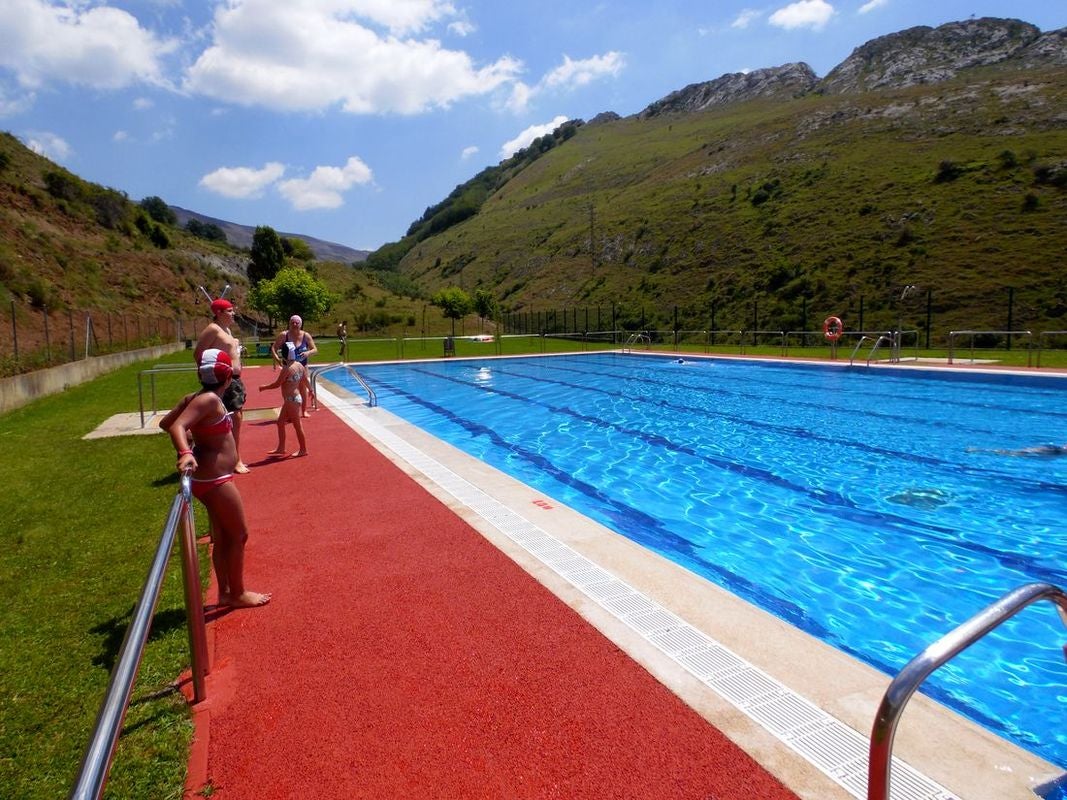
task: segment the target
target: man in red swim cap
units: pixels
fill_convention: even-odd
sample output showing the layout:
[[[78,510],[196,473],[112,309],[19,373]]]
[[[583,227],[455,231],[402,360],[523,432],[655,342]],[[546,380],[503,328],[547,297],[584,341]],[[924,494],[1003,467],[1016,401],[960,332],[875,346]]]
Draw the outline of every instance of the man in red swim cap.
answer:
[[[217,349],[229,355],[232,366],[232,380],[222,398],[226,410],[231,413],[233,424],[233,436],[237,450],[238,458],[235,472],[243,474],[250,471],[240,457],[239,445],[241,423],[243,418],[242,408],[245,402],[245,388],[239,377],[242,369],[239,343],[230,331],[236,310],[231,302],[222,297],[213,301],[210,307],[214,320],[206,326],[199,336],[194,352],[194,361],[199,367],[203,353],[211,349]]]

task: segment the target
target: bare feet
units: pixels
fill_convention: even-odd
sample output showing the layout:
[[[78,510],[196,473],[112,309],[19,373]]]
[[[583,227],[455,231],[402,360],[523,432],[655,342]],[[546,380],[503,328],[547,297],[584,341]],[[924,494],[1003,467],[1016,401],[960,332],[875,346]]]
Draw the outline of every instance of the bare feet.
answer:
[[[291,457],[302,457],[308,455],[308,451],[304,450],[299,450],[299,451],[292,453]]]
[[[238,461],[234,471],[239,474],[246,474],[250,472],[250,468],[245,465],[243,461]]]
[[[231,598],[227,595],[220,594],[218,600],[218,606],[230,606],[234,608],[244,608],[261,606],[267,604],[271,598],[271,593],[258,593],[249,591],[245,591],[236,599]]]
[[[277,449],[268,452],[267,455],[270,456],[284,456],[286,451]]]
[[[302,418],[309,418],[311,417],[310,413],[304,412],[301,414]]]

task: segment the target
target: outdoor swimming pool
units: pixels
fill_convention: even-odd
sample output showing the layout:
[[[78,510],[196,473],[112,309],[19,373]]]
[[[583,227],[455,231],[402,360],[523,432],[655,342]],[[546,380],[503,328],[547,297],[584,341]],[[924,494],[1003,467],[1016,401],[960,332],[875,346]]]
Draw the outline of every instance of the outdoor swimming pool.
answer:
[[[1014,458],[969,448],[1018,448],[1046,442],[1067,443],[1067,380],[1027,376],[894,370],[698,359],[679,365],[673,358],[610,354],[359,366],[383,407],[808,632],[892,675],[921,649],[1011,589],[1034,580],[1067,587],[1067,524],[1067,458]],[[937,671],[922,691],[1060,767],[1067,764],[1065,630],[1050,603],[1030,608]]]

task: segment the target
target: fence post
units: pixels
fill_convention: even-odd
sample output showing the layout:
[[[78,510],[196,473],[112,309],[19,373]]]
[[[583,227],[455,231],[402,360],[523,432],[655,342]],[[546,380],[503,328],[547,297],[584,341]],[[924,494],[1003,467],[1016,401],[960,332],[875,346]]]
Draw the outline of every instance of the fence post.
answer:
[[[928,288],[927,295],[926,326],[925,349],[930,350],[930,344],[932,320],[932,289]]]
[[[17,367],[19,358],[17,330],[16,311],[15,301],[12,298],[11,303],[11,319],[13,339],[14,359]]]
[[[1008,308],[1007,325],[1006,330],[1010,331],[1014,330],[1013,312],[1014,310],[1014,287],[1008,287]],[[1012,339],[1010,333],[1006,338],[1006,349],[1010,352]]]
[[[75,339],[72,310],[68,308],[69,341],[70,347],[70,361],[72,362],[76,360]]]
[[[44,326],[46,346],[46,358],[49,365],[51,361],[51,354],[50,331],[48,321],[47,306],[42,305],[42,313],[44,321]]]

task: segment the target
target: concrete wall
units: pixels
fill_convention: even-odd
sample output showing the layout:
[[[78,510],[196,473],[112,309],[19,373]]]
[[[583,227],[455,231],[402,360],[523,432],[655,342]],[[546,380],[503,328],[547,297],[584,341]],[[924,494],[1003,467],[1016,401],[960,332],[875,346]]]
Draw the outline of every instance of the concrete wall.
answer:
[[[85,382],[129,364],[160,357],[184,349],[186,343],[176,342],[169,344],[84,359],[59,366],[7,378],[0,379],[0,414],[6,413],[42,397],[63,391],[68,388]]]

